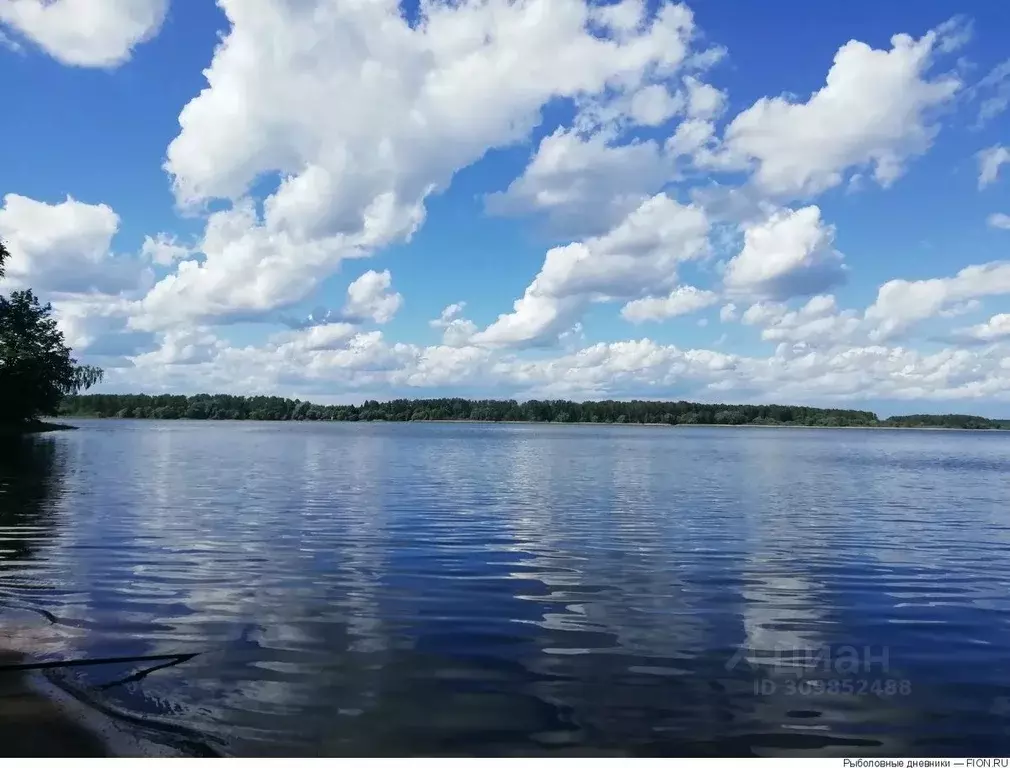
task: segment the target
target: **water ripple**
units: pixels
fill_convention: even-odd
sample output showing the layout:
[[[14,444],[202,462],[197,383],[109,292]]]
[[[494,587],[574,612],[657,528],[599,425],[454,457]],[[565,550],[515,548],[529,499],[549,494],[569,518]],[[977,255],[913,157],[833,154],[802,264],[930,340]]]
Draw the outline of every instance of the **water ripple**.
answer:
[[[986,434],[804,430],[655,429],[441,424],[219,424],[83,422],[79,431],[29,439],[0,452],[0,621],[6,642],[48,660],[196,653],[189,661],[168,666],[122,663],[53,672],[54,681],[88,695],[96,705],[164,732],[198,734],[217,751],[235,755],[461,754],[746,755],[1006,754],[1010,746],[1010,642],[1010,487],[1006,483],[1010,438]],[[43,624],[23,621],[25,607],[49,617]]]

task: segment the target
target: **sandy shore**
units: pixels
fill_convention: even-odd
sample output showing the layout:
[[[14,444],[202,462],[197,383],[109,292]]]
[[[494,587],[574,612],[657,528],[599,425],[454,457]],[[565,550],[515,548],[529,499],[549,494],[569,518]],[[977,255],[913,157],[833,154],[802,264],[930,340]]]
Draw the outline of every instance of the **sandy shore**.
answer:
[[[25,651],[57,646],[63,642],[52,626],[30,611],[0,607],[0,757],[41,757],[176,756],[178,751],[141,737],[127,725],[77,699],[37,670],[27,671],[11,668],[37,661]]]
[[[113,755],[106,743],[97,735],[72,718],[59,704],[36,690],[28,673],[2,670],[4,666],[22,663],[26,660],[22,654],[0,649],[0,757],[100,757]]]

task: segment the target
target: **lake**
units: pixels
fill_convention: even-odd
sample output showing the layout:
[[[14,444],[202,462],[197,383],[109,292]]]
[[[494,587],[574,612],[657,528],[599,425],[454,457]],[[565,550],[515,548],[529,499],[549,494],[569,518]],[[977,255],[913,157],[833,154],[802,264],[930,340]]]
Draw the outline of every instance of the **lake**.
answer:
[[[104,421],[75,422],[81,429],[5,443],[0,464],[0,621],[12,626],[32,615],[27,651],[46,661],[194,653],[168,661],[135,661],[51,670],[50,680],[154,739],[228,755],[973,755],[1010,754],[1010,434],[924,431],[455,424]]]

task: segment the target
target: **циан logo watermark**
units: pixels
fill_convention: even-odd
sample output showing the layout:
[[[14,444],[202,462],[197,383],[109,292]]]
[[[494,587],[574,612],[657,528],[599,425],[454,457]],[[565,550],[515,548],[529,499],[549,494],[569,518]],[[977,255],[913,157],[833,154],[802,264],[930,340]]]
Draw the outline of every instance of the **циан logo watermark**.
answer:
[[[814,646],[777,646],[769,648],[740,647],[724,666],[729,671],[748,671],[754,674],[754,695],[853,696],[897,697],[910,695],[913,691],[911,681],[891,672],[890,649],[886,646],[823,645]]]

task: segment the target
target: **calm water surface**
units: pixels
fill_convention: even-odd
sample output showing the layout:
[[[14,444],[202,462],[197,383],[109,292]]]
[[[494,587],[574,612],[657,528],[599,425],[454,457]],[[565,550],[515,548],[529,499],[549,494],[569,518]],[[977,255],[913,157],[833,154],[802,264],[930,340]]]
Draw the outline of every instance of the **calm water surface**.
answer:
[[[51,660],[184,653],[197,655],[170,666],[132,662],[52,672],[53,679],[106,711],[156,728],[157,737],[235,755],[446,754],[662,754],[917,755],[1010,754],[1010,434],[991,433],[436,424],[285,424],[98,421],[4,447],[0,464],[0,620],[37,655]]]

